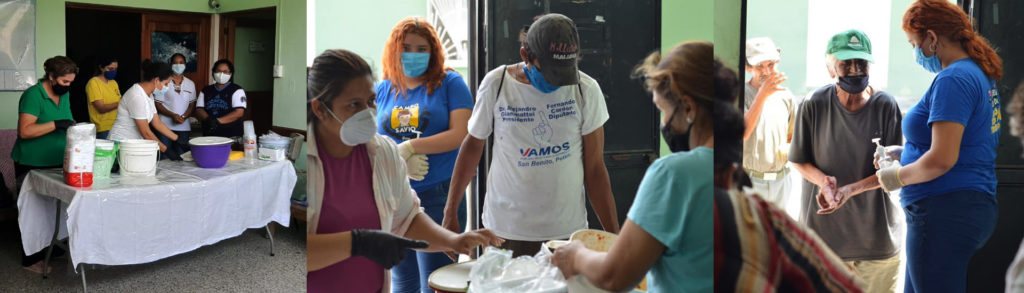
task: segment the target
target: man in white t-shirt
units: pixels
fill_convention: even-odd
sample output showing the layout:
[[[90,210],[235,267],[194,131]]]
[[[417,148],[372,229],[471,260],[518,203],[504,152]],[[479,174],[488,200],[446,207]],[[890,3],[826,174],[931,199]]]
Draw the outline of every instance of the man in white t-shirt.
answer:
[[[515,256],[536,254],[544,240],[567,239],[574,231],[588,227],[584,200],[588,197],[605,230],[618,234],[619,226],[607,171],[603,161],[604,123],[609,118],[602,92],[597,82],[577,69],[578,35],[571,19],[559,14],[548,14],[536,20],[528,30],[520,54],[524,62],[495,68],[482,79],[468,129],[469,136],[464,139],[455,167],[442,226],[461,233],[456,217],[458,205],[479,161],[487,138],[494,133],[494,146],[481,223],[506,241],[502,248],[513,250]]]

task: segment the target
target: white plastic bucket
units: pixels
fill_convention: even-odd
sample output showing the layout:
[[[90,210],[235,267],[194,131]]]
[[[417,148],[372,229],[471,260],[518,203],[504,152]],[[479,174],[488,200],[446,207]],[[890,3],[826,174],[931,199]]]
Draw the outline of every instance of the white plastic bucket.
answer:
[[[121,176],[155,176],[157,157],[159,150],[159,146],[156,141],[138,139],[120,140],[119,160],[120,172]]]

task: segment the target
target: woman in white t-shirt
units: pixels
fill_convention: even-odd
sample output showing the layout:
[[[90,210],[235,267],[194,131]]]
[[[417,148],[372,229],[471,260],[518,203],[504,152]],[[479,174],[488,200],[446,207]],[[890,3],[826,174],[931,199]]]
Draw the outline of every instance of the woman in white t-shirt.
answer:
[[[172,140],[168,137],[158,133],[157,136],[162,143],[168,147],[164,155],[171,160],[181,160],[181,154],[190,151],[188,141],[190,136],[191,126],[188,121],[196,107],[196,88],[194,82],[183,75],[186,67],[187,60],[183,54],[176,53],[170,58],[172,74],[170,85],[171,89],[162,95],[155,95],[155,106],[161,121],[165,125],[178,136],[178,140]]]
[[[165,152],[167,148],[164,144],[159,142],[152,129],[176,141],[179,137],[172,131],[158,118],[153,96],[161,96],[172,88],[169,84],[171,75],[171,68],[168,64],[160,62],[153,62],[147,59],[142,63],[142,80],[131,87],[123,96],[118,106],[118,113],[113,126],[110,132],[109,139],[117,141],[129,139],[145,139],[157,141],[161,152]]]

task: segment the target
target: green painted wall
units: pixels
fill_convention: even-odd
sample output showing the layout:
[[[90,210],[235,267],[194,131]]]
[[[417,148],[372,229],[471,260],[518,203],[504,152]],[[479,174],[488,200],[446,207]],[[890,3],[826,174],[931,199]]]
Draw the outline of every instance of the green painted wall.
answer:
[[[315,44],[314,57],[329,49],[344,49],[352,51],[358,54],[368,62],[374,70],[375,76],[379,79],[381,75],[381,57],[384,44],[394,26],[402,19],[409,16],[418,16],[425,17],[427,8],[426,1],[420,0],[390,0],[385,4],[379,1],[347,1],[315,0]]]
[[[305,108],[306,76],[305,63],[306,41],[306,1],[282,0],[278,7],[277,28],[277,63],[284,66],[284,78],[274,78],[274,94],[275,98],[274,113],[274,125],[298,129],[305,129]]]
[[[741,0],[716,0],[714,6],[714,32],[715,54],[726,66],[733,68],[739,68],[739,60],[740,40],[741,11],[742,5]]]
[[[662,1],[661,51],[666,52],[676,45],[686,41],[695,40],[716,41],[716,53],[718,50],[717,45],[718,31],[713,32],[709,27],[718,12],[718,4],[713,0],[696,0],[692,1]],[[663,139],[660,139],[660,152],[663,156],[671,153]]]
[[[65,23],[64,0],[49,0],[47,1],[36,1],[36,75],[41,77],[43,73],[42,64],[47,58],[65,54],[65,41],[64,37]],[[5,109],[0,117],[0,129],[14,129],[17,125],[17,108],[22,92],[0,91],[0,109]]]
[[[53,4],[58,4],[61,8],[67,2],[114,6],[149,9],[192,12],[207,13],[214,13],[218,12],[208,7],[208,0],[177,0],[173,1],[163,0],[36,0],[37,4],[41,4],[41,2],[50,2]],[[227,2],[240,2],[242,3],[250,1],[227,0]],[[219,0],[222,4],[222,11],[224,7],[224,0]]]
[[[236,68],[236,72],[243,73],[236,76],[235,81],[246,89],[246,91],[269,91],[273,90],[274,43],[275,34],[272,28],[236,27],[235,36],[235,44],[234,63]],[[265,51],[259,52],[250,52],[250,46],[251,42],[258,42],[263,44]]]
[[[273,7],[278,6],[283,3],[289,5],[293,4],[287,2],[305,2],[305,0],[226,0],[219,0],[221,7],[218,13],[224,13],[268,7]],[[208,3],[208,0],[204,0],[200,2]]]

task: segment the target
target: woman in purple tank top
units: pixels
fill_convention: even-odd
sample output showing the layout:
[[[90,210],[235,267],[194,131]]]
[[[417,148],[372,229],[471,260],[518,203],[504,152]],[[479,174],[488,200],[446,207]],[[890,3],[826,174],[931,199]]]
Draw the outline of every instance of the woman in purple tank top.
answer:
[[[307,291],[312,292],[390,292],[388,269],[399,263],[409,249],[430,252],[450,252],[469,254],[473,248],[483,245],[500,245],[502,240],[486,229],[457,234],[442,228],[420,209],[419,200],[409,184],[405,162],[398,153],[396,144],[389,138],[376,134],[375,115],[376,111],[372,72],[368,64],[357,55],[347,50],[328,50],[316,58],[307,78],[307,120],[308,145],[307,154],[308,176],[307,190],[309,197],[307,243]]]

